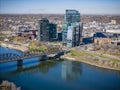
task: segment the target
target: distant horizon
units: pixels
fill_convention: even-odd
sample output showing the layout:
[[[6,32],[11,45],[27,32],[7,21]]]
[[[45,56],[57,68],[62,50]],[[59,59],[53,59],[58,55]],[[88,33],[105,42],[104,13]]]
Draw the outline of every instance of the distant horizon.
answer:
[[[0,14],[65,14],[65,10],[68,9],[74,9],[79,11],[81,15],[82,14],[103,15],[120,15],[120,0],[0,0]]]
[[[66,13],[0,13],[0,15],[45,15],[43,14],[50,15],[50,14],[53,15],[58,15],[56,14],[60,15],[64,15]],[[116,15],[120,15],[120,14],[81,14],[80,12],[80,15],[109,15],[113,16]]]

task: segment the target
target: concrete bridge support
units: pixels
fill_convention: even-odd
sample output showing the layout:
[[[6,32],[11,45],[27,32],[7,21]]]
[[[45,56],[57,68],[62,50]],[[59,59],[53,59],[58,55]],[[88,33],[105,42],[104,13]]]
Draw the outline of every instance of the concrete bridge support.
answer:
[[[49,59],[48,58],[47,55],[42,55],[44,56],[39,57],[40,61],[45,60]]]
[[[23,63],[23,60],[18,60],[17,62],[17,66],[20,67],[22,67]]]
[[[17,71],[21,71],[20,72],[23,70],[23,66],[17,66]]]

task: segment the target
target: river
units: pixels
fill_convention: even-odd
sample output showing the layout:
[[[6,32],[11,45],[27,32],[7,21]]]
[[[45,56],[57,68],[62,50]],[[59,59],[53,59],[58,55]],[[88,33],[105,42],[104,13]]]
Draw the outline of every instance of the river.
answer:
[[[24,60],[23,65],[23,67],[17,67],[17,61],[5,63],[0,64],[0,83],[4,80],[9,80],[7,81],[14,82],[17,86],[17,87],[21,86],[21,90],[120,90],[120,72],[118,71],[111,70],[97,67],[90,65],[84,63],[66,60],[52,60],[40,61],[38,57],[34,58],[32,58],[28,60]],[[3,53],[16,53],[20,55],[22,54],[21,52],[14,50],[6,48],[0,47],[0,54]]]

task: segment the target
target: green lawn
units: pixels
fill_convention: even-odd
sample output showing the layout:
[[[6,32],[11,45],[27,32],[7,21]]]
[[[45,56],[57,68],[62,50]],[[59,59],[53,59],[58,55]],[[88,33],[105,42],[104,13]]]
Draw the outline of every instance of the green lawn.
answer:
[[[96,57],[97,56],[101,58],[102,60],[102,58],[108,60],[110,60],[116,63],[119,62],[120,62],[120,60],[106,56],[95,54],[87,52],[77,50],[73,50],[68,53],[69,56],[73,56],[73,57],[82,59],[84,57],[88,57],[88,56],[92,57]]]
[[[96,55],[98,56],[105,59],[110,60],[117,63],[118,62],[120,62],[120,60],[113,58],[105,56],[100,55]]]

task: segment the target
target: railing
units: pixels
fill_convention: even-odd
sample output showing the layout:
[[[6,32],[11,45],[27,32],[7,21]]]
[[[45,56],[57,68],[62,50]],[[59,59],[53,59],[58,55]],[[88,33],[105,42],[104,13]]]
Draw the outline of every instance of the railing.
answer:
[[[37,53],[32,53],[24,54],[21,56],[17,54],[13,53],[6,53],[0,54],[0,63],[2,63],[14,61],[22,60],[26,59],[40,56],[53,54],[57,54],[62,52],[66,52],[64,51],[60,51],[56,52],[46,52],[35,54]]]

